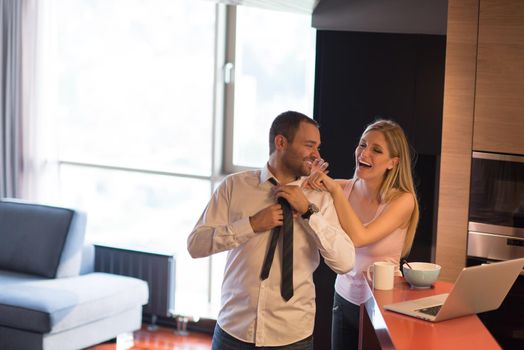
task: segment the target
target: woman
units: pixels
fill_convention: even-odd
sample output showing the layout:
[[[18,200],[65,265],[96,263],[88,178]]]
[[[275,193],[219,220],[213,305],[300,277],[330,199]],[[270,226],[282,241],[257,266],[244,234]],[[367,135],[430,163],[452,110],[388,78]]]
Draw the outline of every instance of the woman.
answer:
[[[352,180],[334,180],[321,171],[314,172],[308,179],[307,185],[315,189],[329,191],[332,195],[341,226],[354,243],[356,250],[356,260],[354,270],[344,275],[338,275],[336,281],[332,325],[332,349],[358,349],[359,305],[369,298],[369,288],[363,287],[366,282],[363,272],[375,261],[389,261],[399,265],[400,258],[408,254],[412,245],[419,216],[419,211],[411,171],[411,160],[408,144],[403,130],[397,123],[387,120],[378,120],[366,128],[355,151],[356,169]],[[401,274],[397,268],[396,275]]]

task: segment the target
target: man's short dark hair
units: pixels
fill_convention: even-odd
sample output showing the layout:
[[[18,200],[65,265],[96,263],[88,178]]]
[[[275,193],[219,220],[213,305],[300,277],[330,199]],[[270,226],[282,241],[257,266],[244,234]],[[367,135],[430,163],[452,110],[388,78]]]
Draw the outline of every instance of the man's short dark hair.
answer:
[[[318,123],[314,120],[301,113],[294,111],[287,111],[278,115],[274,120],[270,128],[269,135],[269,143],[270,155],[275,151],[275,147],[274,140],[277,135],[281,135],[285,137],[289,142],[293,142],[293,140],[301,122],[305,122],[313,125],[319,127]]]

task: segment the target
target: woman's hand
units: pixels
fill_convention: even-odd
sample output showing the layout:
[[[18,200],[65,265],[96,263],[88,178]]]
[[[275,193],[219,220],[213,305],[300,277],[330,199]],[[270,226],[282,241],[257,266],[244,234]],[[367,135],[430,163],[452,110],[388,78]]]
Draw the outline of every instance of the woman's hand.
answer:
[[[306,179],[307,185],[311,189],[323,191],[327,191],[333,194],[337,190],[341,188],[335,181],[335,180],[330,177],[325,173],[321,172],[317,172],[312,174]]]
[[[318,172],[326,173],[326,175],[329,171],[327,169],[329,165],[329,163],[323,159],[322,158],[318,158],[314,160],[312,164],[311,174]]]
[[[326,174],[330,171],[326,170],[329,164],[322,159],[317,159],[313,164],[312,173],[304,180],[302,187],[320,191],[327,191],[331,193],[337,190],[340,186],[331,178]]]

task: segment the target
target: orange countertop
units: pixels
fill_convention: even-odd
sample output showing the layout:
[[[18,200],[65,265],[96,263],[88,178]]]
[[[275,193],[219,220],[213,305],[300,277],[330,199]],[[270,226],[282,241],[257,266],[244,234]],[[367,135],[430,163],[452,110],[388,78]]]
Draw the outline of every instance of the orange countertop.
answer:
[[[376,348],[401,350],[416,349],[443,349],[447,350],[456,349],[464,350],[471,349],[477,350],[490,349],[501,349],[497,342],[476,315],[467,316],[440,322],[434,323],[403,315],[383,309],[383,305],[398,302],[449,292],[454,284],[438,280],[431,289],[412,289],[402,277],[395,277],[394,289],[389,291],[374,290],[372,298],[368,299],[361,307],[361,327],[371,327],[377,342]],[[361,338],[365,345],[368,332],[363,331]],[[373,346],[363,346],[364,350]]]

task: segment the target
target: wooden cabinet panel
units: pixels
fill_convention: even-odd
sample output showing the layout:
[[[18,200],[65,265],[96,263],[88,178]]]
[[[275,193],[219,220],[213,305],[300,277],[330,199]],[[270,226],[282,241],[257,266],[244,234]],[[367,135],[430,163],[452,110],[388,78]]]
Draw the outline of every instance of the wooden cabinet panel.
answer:
[[[477,74],[473,144],[474,150],[478,150],[505,153],[524,154],[524,2],[520,0],[480,0]]]
[[[436,250],[436,262],[442,266],[440,278],[449,281],[454,281],[465,264],[467,235],[468,206],[469,202],[469,183],[470,177],[475,86],[475,78],[478,26],[478,0],[448,0],[448,26],[446,56],[446,64],[442,134],[442,150],[441,155]]]

